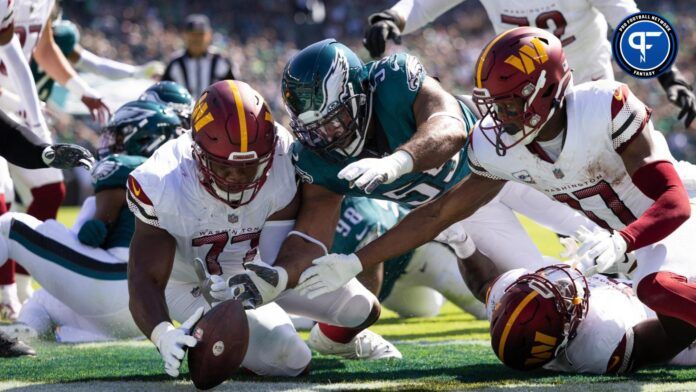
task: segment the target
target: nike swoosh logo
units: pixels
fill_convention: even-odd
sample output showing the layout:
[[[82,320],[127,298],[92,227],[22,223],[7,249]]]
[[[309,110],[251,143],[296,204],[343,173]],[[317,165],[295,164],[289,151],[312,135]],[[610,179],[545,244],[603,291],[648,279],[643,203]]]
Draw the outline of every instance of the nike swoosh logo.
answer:
[[[356,234],[356,238],[359,242],[360,241],[364,238],[367,233],[369,229],[369,226],[366,226],[362,232],[357,235]]]
[[[137,198],[139,195],[140,197],[141,191],[140,187],[139,189],[135,180],[131,178],[131,184],[133,192]]]

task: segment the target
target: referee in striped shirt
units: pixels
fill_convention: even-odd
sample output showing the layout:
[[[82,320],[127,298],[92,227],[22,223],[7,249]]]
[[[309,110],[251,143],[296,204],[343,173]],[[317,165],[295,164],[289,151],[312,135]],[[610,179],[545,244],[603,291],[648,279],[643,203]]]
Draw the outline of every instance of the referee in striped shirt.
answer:
[[[173,81],[186,87],[194,97],[198,97],[203,90],[210,85],[220,80],[234,79],[231,62],[214,49],[210,47],[212,39],[212,29],[208,17],[201,14],[192,14],[186,18],[184,36],[186,48],[183,52],[178,54],[169,62],[161,79],[165,81]]]

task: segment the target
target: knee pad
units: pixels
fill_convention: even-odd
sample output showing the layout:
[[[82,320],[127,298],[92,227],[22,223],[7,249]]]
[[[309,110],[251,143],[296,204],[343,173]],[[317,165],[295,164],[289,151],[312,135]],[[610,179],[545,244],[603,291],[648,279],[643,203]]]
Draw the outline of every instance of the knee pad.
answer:
[[[362,286],[362,290],[357,292],[353,292],[353,296],[339,306],[336,310],[337,317],[336,318],[338,325],[345,327],[353,328],[364,324],[374,312],[372,308],[379,307],[379,303],[374,295]]]
[[[674,304],[672,297],[673,286],[686,282],[686,278],[680,275],[670,272],[663,271],[653,273],[646,276],[640,281],[637,287],[636,293],[639,299],[647,306],[659,314],[671,314],[670,309]]]
[[[297,376],[303,373],[308,367],[311,361],[311,351],[305,342],[298,337],[292,337],[294,338],[285,339],[285,343],[281,353],[278,353],[285,359],[284,363],[288,376]]]

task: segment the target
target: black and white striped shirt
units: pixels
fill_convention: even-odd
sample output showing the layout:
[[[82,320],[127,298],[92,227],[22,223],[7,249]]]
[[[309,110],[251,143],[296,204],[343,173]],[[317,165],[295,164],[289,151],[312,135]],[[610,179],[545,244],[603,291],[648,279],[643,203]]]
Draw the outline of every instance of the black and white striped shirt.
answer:
[[[220,80],[234,79],[232,68],[232,63],[218,52],[211,48],[205,55],[198,57],[192,57],[185,51],[175,56],[169,63],[166,68],[161,80],[166,81],[173,81],[187,88],[194,98],[197,98],[206,87]]]

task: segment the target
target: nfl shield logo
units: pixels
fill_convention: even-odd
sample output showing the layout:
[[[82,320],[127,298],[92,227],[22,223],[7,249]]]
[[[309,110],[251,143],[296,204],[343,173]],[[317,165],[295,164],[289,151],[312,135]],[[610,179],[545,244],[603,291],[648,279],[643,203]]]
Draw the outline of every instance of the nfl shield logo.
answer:
[[[233,224],[237,223],[239,219],[237,214],[228,214],[228,222],[232,224]]]
[[[564,174],[561,169],[557,168],[554,168],[553,171],[554,176],[558,179],[560,179],[564,177]]]

